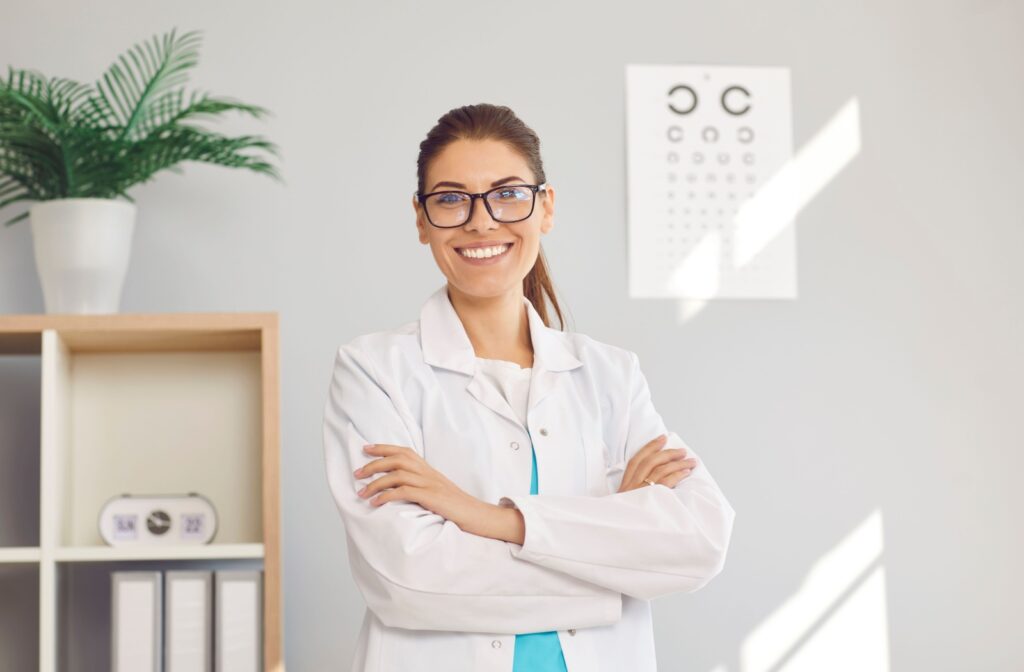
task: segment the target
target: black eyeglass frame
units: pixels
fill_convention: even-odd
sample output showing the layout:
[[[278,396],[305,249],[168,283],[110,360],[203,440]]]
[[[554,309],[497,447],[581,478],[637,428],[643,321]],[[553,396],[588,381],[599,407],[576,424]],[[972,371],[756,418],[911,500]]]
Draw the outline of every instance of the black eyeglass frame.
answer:
[[[480,198],[492,219],[500,223],[516,223],[528,219],[534,211],[538,191],[545,191],[547,187],[547,182],[535,185],[527,184],[507,184],[499,186],[484,192],[474,193],[456,190],[441,190],[421,195],[415,191],[414,195],[423,208],[429,223],[437,228],[456,228],[464,226],[472,219],[476,199]],[[511,187],[525,187],[531,189],[532,197],[530,212],[525,216],[516,220],[497,220],[485,195]],[[428,197],[445,193],[453,193],[462,194],[470,197],[470,207],[465,221],[460,224],[447,226],[435,224],[431,219],[425,201]]]

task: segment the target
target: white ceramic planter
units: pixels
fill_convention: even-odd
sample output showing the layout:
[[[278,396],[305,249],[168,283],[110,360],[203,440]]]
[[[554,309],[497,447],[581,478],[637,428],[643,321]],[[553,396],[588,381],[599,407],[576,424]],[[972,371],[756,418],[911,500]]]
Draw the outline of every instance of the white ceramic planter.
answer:
[[[91,198],[69,198],[38,202],[29,209],[37,271],[42,285],[47,313],[116,313],[119,309],[123,284],[127,271],[137,207],[132,203],[122,200]]]

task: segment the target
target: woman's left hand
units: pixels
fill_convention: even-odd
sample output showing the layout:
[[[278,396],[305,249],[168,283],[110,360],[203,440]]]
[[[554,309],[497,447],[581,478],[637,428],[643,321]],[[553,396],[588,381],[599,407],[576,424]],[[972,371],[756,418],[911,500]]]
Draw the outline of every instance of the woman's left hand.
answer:
[[[432,467],[416,452],[408,447],[386,444],[364,445],[364,452],[378,457],[354,472],[355,478],[364,479],[378,473],[384,474],[373,480],[356,494],[365,499],[372,497],[370,504],[377,507],[391,500],[405,500],[416,503],[463,527],[462,523],[480,515],[487,504],[460,489],[440,472]]]

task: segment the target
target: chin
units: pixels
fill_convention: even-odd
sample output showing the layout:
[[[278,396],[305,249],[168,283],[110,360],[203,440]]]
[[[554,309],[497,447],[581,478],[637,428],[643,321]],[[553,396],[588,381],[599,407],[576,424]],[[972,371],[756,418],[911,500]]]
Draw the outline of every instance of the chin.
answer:
[[[505,278],[480,278],[472,280],[454,282],[449,276],[448,283],[464,295],[480,298],[491,298],[501,296],[522,287],[522,278],[511,281]]]

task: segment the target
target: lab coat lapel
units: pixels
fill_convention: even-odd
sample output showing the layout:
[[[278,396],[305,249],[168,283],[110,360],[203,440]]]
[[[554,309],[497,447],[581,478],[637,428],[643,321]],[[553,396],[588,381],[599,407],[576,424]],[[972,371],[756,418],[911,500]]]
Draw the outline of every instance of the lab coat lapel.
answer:
[[[425,362],[429,365],[462,373],[470,377],[466,389],[475,398],[488,408],[516,424],[521,422],[501,394],[483,380],[483,374],[477,365],[475,353],[464,327],[448,297],[446,283],[432,294],[422,307],[420,317],[420,339]],[[565,342],[563,334],[557,330],[547,327],[529,300],[524,296],[523,301],[527,308],[534,359],[528,402],[530,411],[555,389],[558,381],[557,374],[582,365]]]
[[[521,420],[517,417],[505,398],[491,385],[485,383],[478,373],[469,381],[466,390],[479,401],[491,410],[506,418],[517,425],[521,424]]]
[[[582,366],[582,362],[576,358],[567,343],[565,334],[546,325],[532,304],[524,297],[530,324],[531,338],[534,350],[534,363],[530,386],[528,406],[530,412],[544,400],[562,382],[558,374]]]

